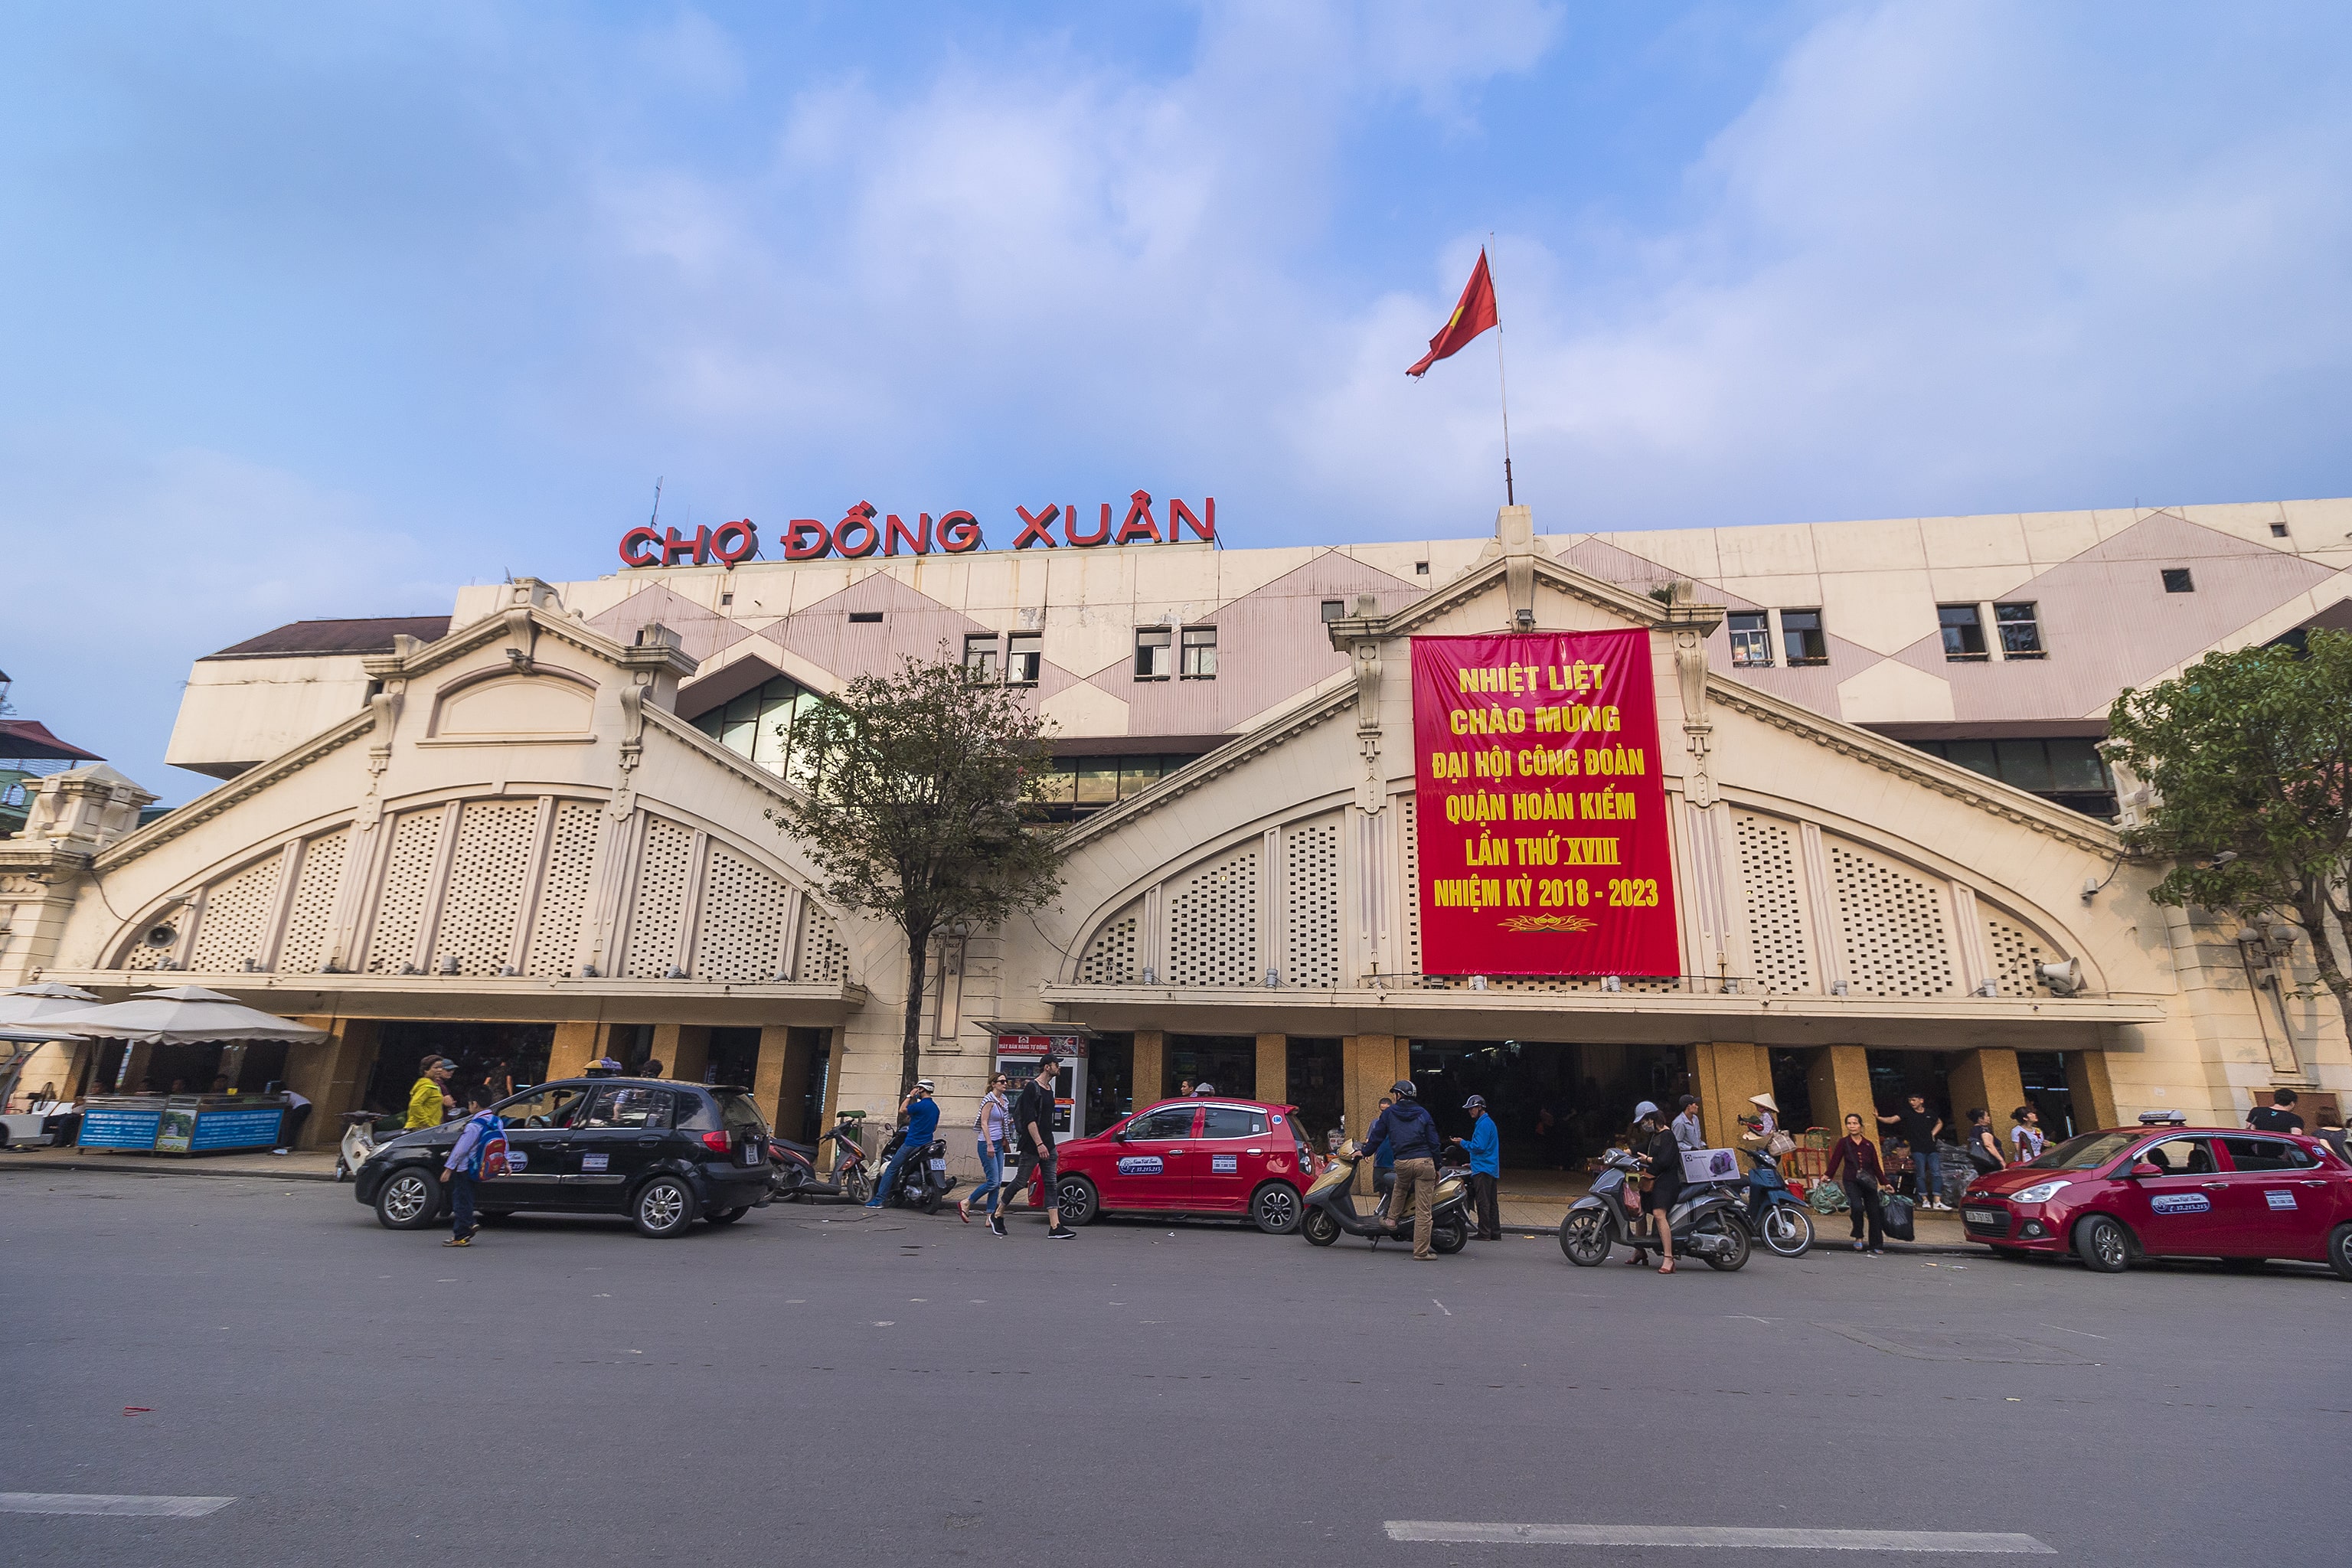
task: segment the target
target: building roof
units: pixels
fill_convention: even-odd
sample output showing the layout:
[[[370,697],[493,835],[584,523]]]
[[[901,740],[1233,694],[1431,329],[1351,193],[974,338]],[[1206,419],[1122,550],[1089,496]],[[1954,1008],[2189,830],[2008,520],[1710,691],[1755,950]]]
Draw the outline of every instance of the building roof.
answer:
[[[359,655],[392,652],[394,637],[404,635],[430,642],[446,636],[452,616],[437,616],[297,621],[205,657],[213,659],[334,654]]]
[[[37,721],[0,719],[0,755],[13,759],[100,762],[102,757],[60,740]]]

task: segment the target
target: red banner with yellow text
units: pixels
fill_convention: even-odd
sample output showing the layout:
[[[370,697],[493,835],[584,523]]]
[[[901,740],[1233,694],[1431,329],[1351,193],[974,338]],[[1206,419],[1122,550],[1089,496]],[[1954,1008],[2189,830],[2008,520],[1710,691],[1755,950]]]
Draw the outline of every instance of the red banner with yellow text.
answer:
[[[1678,975],[1681,969],[1648,632],[1632,630],[1412,638],[1412,671],[1423,973]]]

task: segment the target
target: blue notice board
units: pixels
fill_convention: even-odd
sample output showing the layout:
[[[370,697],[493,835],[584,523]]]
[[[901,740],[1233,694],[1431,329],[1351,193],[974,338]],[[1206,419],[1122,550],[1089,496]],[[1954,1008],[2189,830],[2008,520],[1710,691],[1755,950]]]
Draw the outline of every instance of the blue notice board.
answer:
[[[248,1110],[204,1110],[199,1114],[189,1148],[192,1152],[215,1150],[275,1146],[283,1112],[280,1107]]]
[[[153,1149],[163,1113],[161,1110],[86,1109],[82,1114],[77,1145],[82,1148]]]

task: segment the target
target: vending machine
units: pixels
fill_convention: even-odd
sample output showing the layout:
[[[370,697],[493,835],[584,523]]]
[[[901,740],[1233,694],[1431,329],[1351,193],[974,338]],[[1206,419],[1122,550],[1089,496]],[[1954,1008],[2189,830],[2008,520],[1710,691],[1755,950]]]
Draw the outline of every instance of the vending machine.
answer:
[[[1081,1026],[1052,1024],[992,1023],[986,1026],[993,1034],[995,1070],[1006,1073],[1013,1081],[1013,1098],[1035,1075],[1039,1061],[1049,1053],[1062,1058],[1055,1088],[1055,1121],[1050,1131],[1057,1142],[1082,1134],[1077,1110],[1086,1103],[1087,1051],[1095,1032]]]

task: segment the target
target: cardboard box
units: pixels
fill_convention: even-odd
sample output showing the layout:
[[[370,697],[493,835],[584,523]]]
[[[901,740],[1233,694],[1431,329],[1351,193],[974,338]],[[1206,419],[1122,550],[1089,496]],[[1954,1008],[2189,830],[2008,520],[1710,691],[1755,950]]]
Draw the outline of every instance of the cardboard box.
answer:
[[[1742,1164],[1737,1152],[1728,1149],[1703,1149],[1682,1151],[1684,1180],[1687,1183],[1738,1182],[1742,1180]]]

